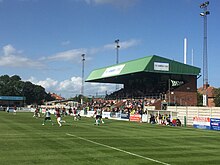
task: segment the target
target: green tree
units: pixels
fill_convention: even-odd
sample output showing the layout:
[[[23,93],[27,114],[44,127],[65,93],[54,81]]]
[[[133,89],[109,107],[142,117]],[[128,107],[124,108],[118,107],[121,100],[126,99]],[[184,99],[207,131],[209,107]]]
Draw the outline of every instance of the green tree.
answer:
[[[201,93],[197,92],[197,106],[203,106],[203,95]]]
[[[80,103],[81,101],[81,96],[83,95],[79,94],[81,95],[77,95],[74,97],[69,99],[71,99],[72,100]]]
[[[0,95],[7,95],[8,93],[9,92],[11,91],[8,89],[10,89],[9,85],[10,81],[10,77],[8,75],[4,75],[0,77]]]
[[[0,95],[5,96],[22,96],[26,97],[26,104],[40,104],[44,101],[49,101],[53,100],[48,93],[46,93],[44,88],[41,86],[33,84],[30,82],[29,81],[25,82],[21,81],[21,79],[20,77],[16,75],[12,76],[11,77],[7,75],[2,75],[4,76],[0,76]]]
[[[24,92],[23,90],[24,95],[26,98],[26,103],[29,104],[34,104],[38,105],[39,104],[43,104],[41,103],[45,100],[47,93],[46,95],[45,89],[41,86],[32,84],[32,83],[28,81],[24,83]]]
[[[45,101],[51,101],[55,100],[55,98],[51,96],[51,95],[50,91],[49,93],[46,93]]]
[[[21,81],[21,78],[17,75],[13,75],[12,77],[11,75],[11,79],[10,77],[11,81],[17,82],[15,81]]]
[[[214,97],[215,95],[214,102],[216,107],[220,107],[220,88],[216,88],[214,91]]]
[[[76,97],[70,98],[70,99],[79,103],[81,103],[82,94],[81,96],[81,94],[79,95],[74,96]],[[84,103],[89,102],[92,100],[92,99],[85,96],[83,96],[83,101]]]

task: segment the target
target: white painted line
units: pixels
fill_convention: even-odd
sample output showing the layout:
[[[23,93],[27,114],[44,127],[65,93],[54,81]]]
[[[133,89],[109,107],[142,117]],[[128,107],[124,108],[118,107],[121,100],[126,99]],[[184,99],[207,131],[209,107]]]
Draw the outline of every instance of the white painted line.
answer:
[[[131,155],[141,158],[154,162],[158,162],[156,163],[166,165],[172,165],[158,160],[157,160],[147,157],[142,156],[134,153],[130,152],[114,147],[110,146],[100,143],[94,141],[81,137],[77,136],[72,134],[66,133],[66,135],[78,138],[79,139],[92,143],[98,145],[108,148],[115,150]]]

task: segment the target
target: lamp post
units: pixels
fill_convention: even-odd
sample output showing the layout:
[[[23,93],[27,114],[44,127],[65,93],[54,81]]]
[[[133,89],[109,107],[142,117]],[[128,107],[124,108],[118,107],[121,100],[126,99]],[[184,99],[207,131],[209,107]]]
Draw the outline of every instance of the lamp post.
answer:
[[[119,62],[119,47],[120,49],[119,40],[118,38],[116,41],[115,39],[116,47],[116,64],[120,63]]]
[[[169,100],[168,104],[170,107],[171,97],[171,83],[170,82],[171,80],[169,78],[168,83],[169,88],[168,86],[169,90]]]
[[[120,46],[119,43],[119,39],[117,39],[116,41],[115,39],[116,47],[116,64],[120,63],[119,62],[119,50]],[[119,85],[116,85],[116,89],[117,91],[119,87],[117,86]]]
[[[84,89],[84,66],[85,58],[85,54],[80,55],[82,56],[82,78],[81,91],[81,105],[83,105]]]
[[[206,106],[207,106],[207,89],[209,85],[208,82],[208,66],[207,49],[207,15],[211,14],[210,13],[207,9],[208,5],[209,5],[209,1],[207,1],[203,3],[200,6],[201,9],[203,9],[203,12],[200,13],[200,16],[202,16],[204,20],[204,31],[203,48],[203,88],[204,92],[203,97],[203,105]]]

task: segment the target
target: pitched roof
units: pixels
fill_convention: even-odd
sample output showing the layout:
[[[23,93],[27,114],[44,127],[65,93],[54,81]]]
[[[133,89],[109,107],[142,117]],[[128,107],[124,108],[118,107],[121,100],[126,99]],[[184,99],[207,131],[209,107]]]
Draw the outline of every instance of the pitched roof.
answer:
[[[56,99],[57,100],[63,100],[64,98],[54,93],[52,93],[51,96],[52,97]]]
[[[110,78],[118,77],[142,72],[161,73],[170,74],[174,74],[195,75],[199,75],[200,71],[200,68],[181,63],[176,61],[161,57],[154,55],[152,56],[148,56],[134,60],[121,63],[116,65],[112,65],[107,67],[102,68],[93,70],[90,74],[86,80],[86,82],[108,82],[112,82],[112,80],[110,81]]]
[[[215,93],[214,92],[216,88],[212,86],[208,86],[210,87],[207,87],[206,91],[203,87],[198,88],[198,91],[200,94],[204,94],[204,92],[207,92],[208,97],[210,98],[214,98],[215,97]]]

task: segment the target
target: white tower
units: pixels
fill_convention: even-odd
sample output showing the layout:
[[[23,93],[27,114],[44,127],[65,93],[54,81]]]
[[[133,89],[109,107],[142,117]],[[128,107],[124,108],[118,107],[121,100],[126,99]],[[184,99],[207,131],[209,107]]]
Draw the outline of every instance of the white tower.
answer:
[[[187,62],[187,38],[184,38],[184,64],[188,63]]]

